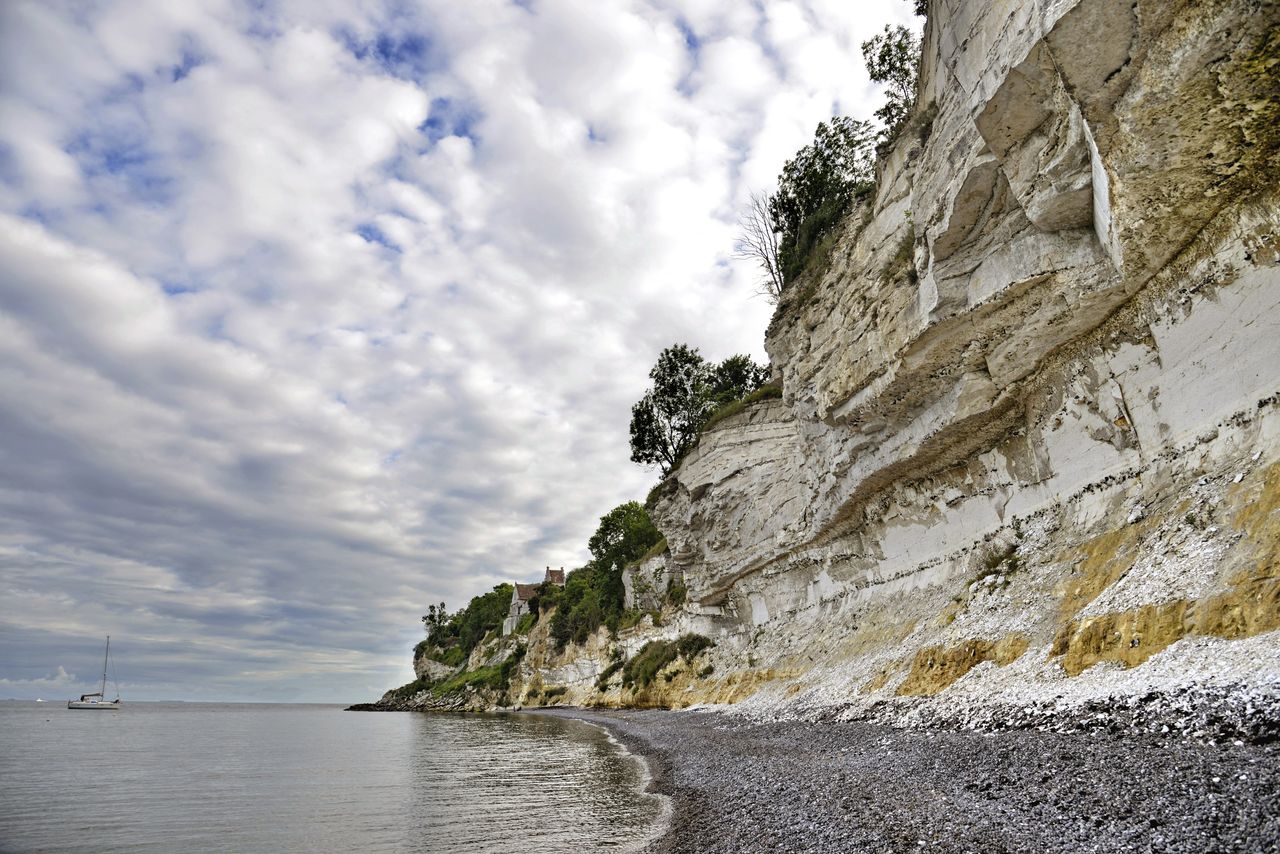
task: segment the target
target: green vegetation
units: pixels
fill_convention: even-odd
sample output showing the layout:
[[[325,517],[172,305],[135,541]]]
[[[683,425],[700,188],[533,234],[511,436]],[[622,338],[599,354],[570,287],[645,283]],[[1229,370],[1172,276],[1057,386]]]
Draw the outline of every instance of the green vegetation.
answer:
[[[907,231],[899,243],[894,254],[881,273],[881,280],[887,284],[904,278],[911,283],[915,283],[917,274],[913,262],[913,255],[915,239],[914,224],[909,224]]]
[[[423,691],[431,688],[434,684],[431,680],[423,678],[418,679],[390,691],[394,700],[406,700]]]
[[[615,674],[625,666],[626,661],[623,657],[618,657],[613,660],[600,674],[597,680],[596,685],[597,690],[602,692],[608,689],[609,684]]]
[[[432,685],[431,689],[433,694],[438,697],[461,690],[467,687],[484,688],[499,690],[506,687],[502,683],[500,666],[485,666],[472,671],[464,671]]]
[[[882,127],[848,117],[835,117],[818,125],[812,142],[787,161],[778,177],[778,188],[772,195],[752,194],[745,212],[739,219],[739,235],[733,252],[736,257],[756,262],[762,274],[757,290],[775,304],[781,301],[783,290],[808,274],[817,279],[836,243],[838,225],[856,201],[874,192],[876,143],[885,146],[909,125],[915,106],[921,47],[919,39],[906,26],[889,27],[860,46],[870,79],[885,86],[885,103],[875,113]],[[934,117],[928,115],[919,128],[922,139],[927,138]],[[915,13],[923,16],[927,10],[927,0],[914,0]]]
[[[685,662],[690,663],[705,649],[714,646],[714,642],[702,635],[694,634],[686,634],[674,641],[650,641],[631,659],[624,666],[622,683],[624,687],[648,687],[660,672],[678,658],[683,658]]]
[[[451,615],[447,613],[445,603],[430,606],[423,621],[429,636],[415,647],[415,657],[424,653],[430,658],[452,667],[457,667],[466,661],[472,651],[483,642],[497,635],[508,612],[513,590],[512,584],[503,583],[495,586],[491,592],[473,598],[466,607]]]
[[[886,140],[892,140],[904,125],[914,108],[921,48],[919,40],[909,29],[901,25],[891,27],[886,25],[883,32],[862,44],[861,49],[868,73],[872,81],[885,84],[886,103],[874,113],[884,125],[880,135]]]
[[[1019,544],[1016,542],[1006,545],[995,544],[988,547],[981,560],[981,567],[973,582],[984,588],[992,588],[1003,578],[1003,586],[1008,586],[1010,577],[1022,568],[1022,560],[1018,553]]]
[[[499,664],[481,667],[474,670],[461,672],[439,682],[428,683],[433,695],[440,697],[470,687],[505,692],[509,687],[511,680],[526,652],[526,647],[522,644],[515,647],[510,656]]]
[[[648,561],[666,552],[668,547],[666,537],[662,537],[640,557],[636,559],[633,563],[640,564]]]
[[[632,628],[640,623],[647,614],[653,619],[654,625],[660,625],[660,616],[658,612],[654,611],[647,611],[635,609],[631,609],[623,612],[619,620],[617,630],[621,631]]]
[[[646,554],[662,539],[642,505],[633,501],[620,505],[601,518],[597,529],[588,542],[591,559],[585,566],[569,573],[563,590],[552,586],[539,594],[538,607],[541,612],[554,605],[555,611],[550,624],[550,634],[560,648],[569,643],[582,643],[603,624],[616,632],[624,615],[624,591],[622,575],[623,568]]]
[[[721,421],[740,412],[749,406],[763,400],[781,398],[782,390],[780,385],[767,384],[759,387],[741,399],[732,401],[717,408],[708,418],[702,428],[701,432],[705,432]]]
[[[668,602],[677,607],[681,605],[686,601],[687,595],[687,588],[683,582],[673,580],[666,592],[666,598]]]
[[[663,350],[649,375],[654,384],[633,407],[630,427],[632,460],[642,464],[658,464],[665,476],[696,443],[697,438],[711,414],[721,407],[743,398],[762,386],[768,378],[768,370],[744,355],[733,355],[718,364],[708,363],[696,349],[683,344],[676,344]]]
[[[786,162],[778,179],[778,189],[769,199],[769,211],[773,226],[780,236],[778,247],[778,266],[785,284],[790,285],[805,271],[814,255],[814,248],[839,222],[855,200],[869,194],[874,188],[874,151],[875,131],[871,123],[847,117],[835,117],[818,125],[812,142],[798,151],[794,157]]]
[[[457,667],[463,664],[467,659],[469,655],[469,651],[457,645],[443,649],[435,648],[427,655],[430,659],[441,663],[451,667]]]

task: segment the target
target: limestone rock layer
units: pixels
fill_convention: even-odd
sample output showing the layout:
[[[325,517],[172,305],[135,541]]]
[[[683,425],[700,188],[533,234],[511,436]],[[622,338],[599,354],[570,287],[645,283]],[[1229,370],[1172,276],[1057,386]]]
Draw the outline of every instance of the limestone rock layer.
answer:
[[[719,423],[655,492],[650,508],[670,548],[631,579],[633,599],[679,578],[688,592],[683,606],[611,638],[603,630],[585,647],[554,651],[536,628],[509,701],[526,702],[554,684],[558,702],[680,706],[723,702],[744,713],[874,717],[898,723],[945,721],[995,725],[1055,710],[1137,708],[1138,698],[1214,691],[1239,705],[1239,720],[1280,704],[1280,6],[1259,0],[934,0],[929,5],[917,111],[881,161],[875,197],[849,215],[828,258],[788,287],[765,343],[784,393]],[[622,687],[607,669],[653,640],[702,633],[717,643],[694,662],[676,661],[643,690]]]
[[[755,673],[752,706],[866,708],[903,697],[1050,698],[1218,682],[1265,691],[1279,690],[1280,382],[1280,4],[1242,1],[1014,0],[994,4],[941,0],[930,5],[917,113],[882,162],[875,199],[849,217],[828,262],[787,289],[765,344],[783,384],[783,398],[718,424],[658,492],[652,510],[669,544],[668,569],[683,576],[691,602],[682,621],[715,637],[720,682]],[[670,702],[715,699],[715,687],[693,684]]]

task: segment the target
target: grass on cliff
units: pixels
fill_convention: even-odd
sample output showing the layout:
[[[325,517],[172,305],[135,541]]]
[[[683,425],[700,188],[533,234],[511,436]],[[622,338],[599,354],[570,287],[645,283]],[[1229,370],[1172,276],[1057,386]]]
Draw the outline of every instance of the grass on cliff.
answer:
[[[630,688],[635,687],[641,688],[649,686],[661,671],[679,658],[690,664],[702,651],[715,645],[712,640],[702,635],[690,633],[684,635],[673,641],[650,641],[631,659],[623,666],[622,686]]]
[[[781,398],[782,394],[781,386],[774,384],[765,384],[741,399],[729,402],[715,410],[708,418],[701,431],[703,433],[707,432],[720,422],[742,411],[750,405],[764,400]]]
[[[474,670],[461,672],[439,682],[427,685],[435,697],[439,697],[468,688],[485,689],[504,692],[509,688],[510,682],[527,650],[524,644],[518,644],[509,656],[499,664],[480,667]]]

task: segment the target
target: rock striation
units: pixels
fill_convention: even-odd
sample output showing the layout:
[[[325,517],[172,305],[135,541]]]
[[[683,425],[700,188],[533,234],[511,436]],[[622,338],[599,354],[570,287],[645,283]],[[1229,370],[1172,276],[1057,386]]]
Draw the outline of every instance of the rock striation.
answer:
[[[1203,734],[1226,728],[1258,738],[1272,731],[1280,690],[1280,65],[1280,4],[1258,0],[1012,0],[996,3],[933,0],[929,6],[916,114],[880,161],[876,195],[848,217],[825,264],[787,288],[765,341],[784,394],[718,423],[654,493],[649,508],[670,549],[633,578],[641,596],[659,579],[682,578],[688,601],[663,619],[563,652],[540,650],[533,635],[515,692],[527,700],[529,685],[562,685],[565,702],[673,706],[725,703],[744,714],[1000,727],[1119,713],[1130,725],[1183,725]],[[675,668],[642,696],[597,681],[613,657],[694,630],[717,641],[702,664]]]
[[[1095,702],[1099,697],[1217,682],[1236,698],[1280,691],[1280,420],[1276,412],[1280,381],[1280,140],[1280,6],[1253,2],[1175,3],[1096,0],[978,4],[941,0],[930,5],[917,116],[882,162],[876,197],[848,221],[826,269],[786,292],[765,343],[783,383],[783,400],[722,423],[664,485],[652,509],[694,601],[717,616],[720,660],[737,654],[773,674],[746,705],[784,712],[902,715],[925,707],[965,714],[984,703]]]

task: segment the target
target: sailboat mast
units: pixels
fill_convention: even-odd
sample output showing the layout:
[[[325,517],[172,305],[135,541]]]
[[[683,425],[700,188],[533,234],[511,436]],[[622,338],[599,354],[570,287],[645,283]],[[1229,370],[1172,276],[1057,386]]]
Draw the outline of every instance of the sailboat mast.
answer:
[[[109,636],[108,634],[106,644],[106,649],[104,652],[104,663],[102,679],[101,695],[105,701],[105,685],[107,674],[107,665],[109,653]]]

